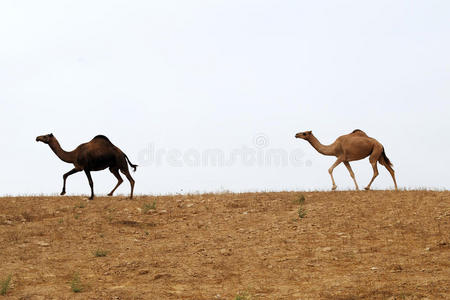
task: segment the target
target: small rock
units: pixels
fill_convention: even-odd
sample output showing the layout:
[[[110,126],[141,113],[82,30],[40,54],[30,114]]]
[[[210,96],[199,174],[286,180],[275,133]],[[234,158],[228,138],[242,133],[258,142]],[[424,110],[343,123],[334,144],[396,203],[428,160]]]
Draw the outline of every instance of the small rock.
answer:
[[[371,270],[378,270],[378,268],[376,267],[372,267]]]
[[[327,252],[328,252],[332,251],[332,248],[330,247],[324,247],[322,250],[322,251]]]
[[[43,247],[47,247],[51,245],[50,244],[42,241],[37,242],[38,245]]]
[[[191,204],[187,204],[186,207],[189,208],[193,206],[195,204],[189,203]]]
[[[231,249],[222,249],[221,248],[220,253],[225,256],[230,256],[231,254]]]
[[[149,270],[145,269],[141,270],[137,273],[140,275],[144,275],[149,273]]]
[[[247,215],[249,213],[247,211],[242,213],[243,215]]]
[[[158,213],[160,214],[164,214],[167,213],[167,210],[162,210]]]
[[[431,249],[432,248],[429,247],[425,248],[425,251],[430,251]]]

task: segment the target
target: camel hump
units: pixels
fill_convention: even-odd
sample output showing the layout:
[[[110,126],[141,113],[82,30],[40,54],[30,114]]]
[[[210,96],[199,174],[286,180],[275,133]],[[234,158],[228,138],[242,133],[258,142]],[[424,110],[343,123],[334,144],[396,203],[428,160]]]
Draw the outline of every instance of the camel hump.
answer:
[[[98,135],[93,138],[95,139],[99,138],[109,140],[106,136],[102,135]]]
[[[110,141],[106,136],[102,135],[98,135],[93,138],[94,139],[102,139],[107,141],[110,142]]]
[[[355,134],[365,136],[367,136],[367,134],[363,131],[359,129],[355,129],[351,134]]]

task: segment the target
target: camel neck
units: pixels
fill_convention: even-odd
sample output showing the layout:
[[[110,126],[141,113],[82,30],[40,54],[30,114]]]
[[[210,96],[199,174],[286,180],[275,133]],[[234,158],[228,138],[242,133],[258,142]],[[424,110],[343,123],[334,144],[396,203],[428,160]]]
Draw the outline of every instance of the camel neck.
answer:
[[[308,141],[318,152],[324,155],[328,155],[331,156],[335,155],[333,144],[331,145],[325,145],[321,144],[315,136],[311,135]]]
[[[56,139],[53,139],[49,144],[49,145],[52,150],[59,158],[65,162],[69,163],[73,163],[74,159],[73,156],[73,152],[67,152],[62,149],[59,143]]]

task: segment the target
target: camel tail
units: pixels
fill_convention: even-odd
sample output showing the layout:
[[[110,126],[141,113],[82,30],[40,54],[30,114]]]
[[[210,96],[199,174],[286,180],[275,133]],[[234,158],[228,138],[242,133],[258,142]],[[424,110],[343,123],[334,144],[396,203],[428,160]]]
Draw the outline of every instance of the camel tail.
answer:
[[[393,165],[392,163],[386,155],[385,152],[384,147],[382,153],[382,154],[380,158],[380,163],[384,165],[386,165],[392,167]]]
[[[136,168],[139,166],[137,165],[132,164],[127,156],[127,155],[124,154],[125,157],[128,163],[133,169],[134,172],[136,172]]]

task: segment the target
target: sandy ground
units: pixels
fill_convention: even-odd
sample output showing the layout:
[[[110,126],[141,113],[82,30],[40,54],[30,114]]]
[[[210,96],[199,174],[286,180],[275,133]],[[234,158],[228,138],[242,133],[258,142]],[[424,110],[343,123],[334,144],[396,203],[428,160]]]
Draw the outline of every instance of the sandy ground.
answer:
[[[99,197],[92,201],[79,197],[20,197],[0,198],[0,281],[11,275],[11,283],[4,299],[450,299],[450,192],[418,191],[362,191],[358,192],[300,192],[182,195],[158,197],[143,196],[130,200],[120,197]],[[299,209],[306,216],[299,218]],[[301,203],[301,194],[306,200]],[[75,294],[74,289],[82,290]]]

